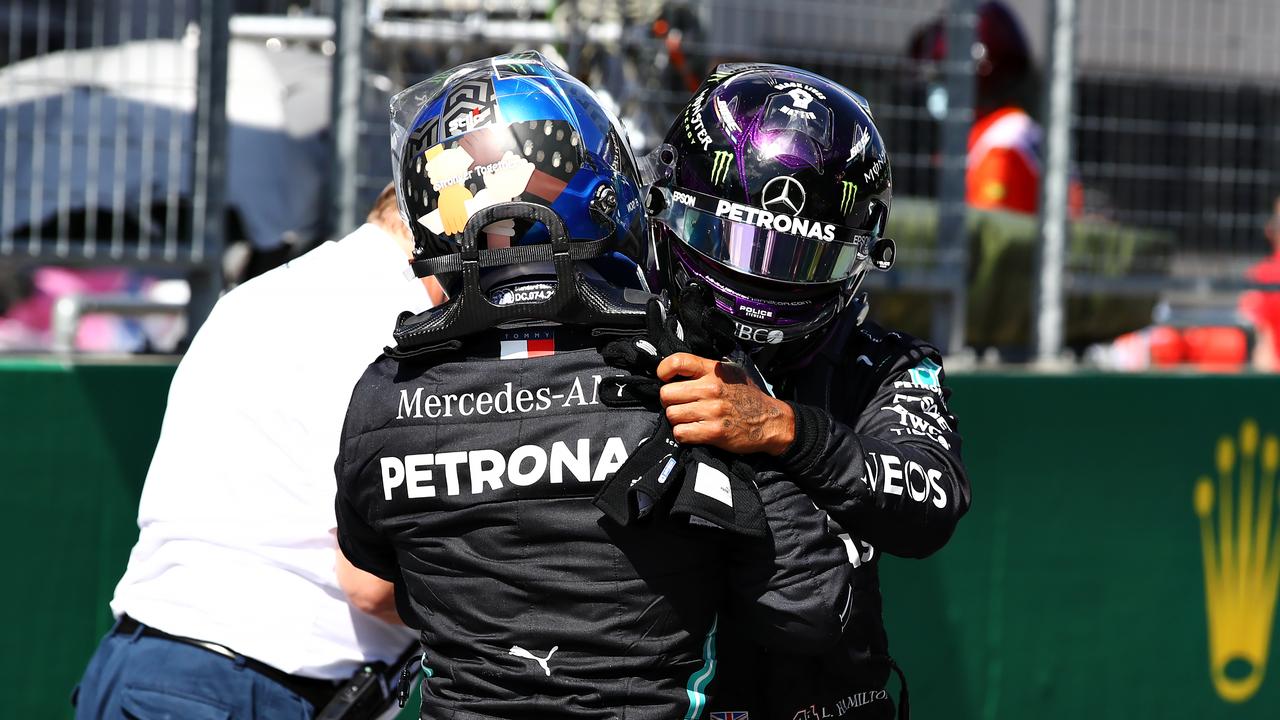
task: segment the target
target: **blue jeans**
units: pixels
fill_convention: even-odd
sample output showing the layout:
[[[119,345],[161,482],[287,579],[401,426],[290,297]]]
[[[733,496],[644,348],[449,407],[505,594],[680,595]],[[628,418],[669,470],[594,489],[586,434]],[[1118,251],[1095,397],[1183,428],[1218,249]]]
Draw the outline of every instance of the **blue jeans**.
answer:
[[[272,680],[246,667],[242,663],[199,648],[165,639],[145,637],[136,632],[128,635],[107,634],[91,658],[73,698],[76,720],[312,720],[315,712],[310,703]]]

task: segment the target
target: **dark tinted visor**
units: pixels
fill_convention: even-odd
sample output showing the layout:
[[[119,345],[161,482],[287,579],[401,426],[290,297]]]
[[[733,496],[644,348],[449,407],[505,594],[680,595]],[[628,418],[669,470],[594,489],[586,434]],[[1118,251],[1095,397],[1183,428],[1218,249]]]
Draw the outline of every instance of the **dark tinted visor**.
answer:
[[[678,189],[667,191],[667,208],[654,216],[685,244],[710,259],[749,275],[775,281],[810,284],[839,282],[854,276],[866,262],[874,238],[845,227],[771,212],[719,199],[699,193]]]

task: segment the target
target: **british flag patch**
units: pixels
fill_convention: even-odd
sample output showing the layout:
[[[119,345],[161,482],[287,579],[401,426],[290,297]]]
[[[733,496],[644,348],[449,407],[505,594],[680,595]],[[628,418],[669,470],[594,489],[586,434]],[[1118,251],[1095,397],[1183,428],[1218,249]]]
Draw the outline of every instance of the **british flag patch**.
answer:
[[[555,343],[554,332],[549,330],[528,330],[504,334],[500,340],[500,359],[523,359],[554,355],[555,351]]]
[[[711,712],[711,720],[749,720],[749,713],[745,711],[725,711],[721,712]]]

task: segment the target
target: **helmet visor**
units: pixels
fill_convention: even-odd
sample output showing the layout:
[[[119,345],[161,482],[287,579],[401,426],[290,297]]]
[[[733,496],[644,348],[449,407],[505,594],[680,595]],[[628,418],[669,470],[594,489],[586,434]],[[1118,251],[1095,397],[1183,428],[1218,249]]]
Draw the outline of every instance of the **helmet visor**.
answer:
[[[745,274],[773,281],[809,284],[841,282],[854,276],[866,263],[874,238],[845,227],[764,210],[681,189],[667,191],[667,207],[654,216],[685,244],[707,258]]]

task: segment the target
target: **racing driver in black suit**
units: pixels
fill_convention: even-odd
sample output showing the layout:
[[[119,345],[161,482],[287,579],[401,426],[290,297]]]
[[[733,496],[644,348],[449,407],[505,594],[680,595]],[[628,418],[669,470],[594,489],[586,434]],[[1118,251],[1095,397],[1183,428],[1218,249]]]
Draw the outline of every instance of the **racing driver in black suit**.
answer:
[[[659,514],[640,524],[620,525],[603,516],[592,500],[639,447],[659,448],[660,413],[640,407],[607,407],[600,399],[620,371],[604,363],[600,344],[641,331],[649,295],[640,289],[648,237],[636,167],[617,125],[586,87],[532,53],[494,58],[452,70],[398,94],[392,105],[396,188],[415,238],[414,273],[441,278],[451,300],[427,313],[400,317],[393,347],[371,364],[353,392],[336,467],[339,547],[353,564],[395,584],[399,615],[423,634],[423,718],[458,720],[534,720],[567,718],[657,720],[705,718],[717,661],[718,618],[725,613],[756,641],[776,652],[818,651],[835,646],[850,618],[852,573],[842,545],[796,486],[783,480],[762,485],[755,500],[768,517],[736,531],[689,515]],[[709,459],[683,485],[693,506],[742,508],[751,495]],[[675,481],[663,473],[655,485]]]
[[[717,310],[732,319],[736,337],[757,370],[753,378],[734,365],[690,354],[672,354],[657,368],[663,404],[677,442],[717,446],[779,471],[803,490],[846,541],[855,587],[853,617],[839,646],[800,658],[762,648],[728,616],[721,623],[721,663],[711,717],[762,720],[892,717],[894,706],[885,686],[892,668],[882,617],[877,565],[881,552],[921,559],[943,547],[970,504],[970,491],[938,350],[921,341],[866,321],[867,299],[857,288],[869,269],[887,270],[893,262],[894,244],[882,236],[891,205],[892,183],[888,155],[864,98],[814,73],[776,65],[744,64],[718,67],[677,118],[657,156],[664,171],[647,198],[658,249],[657,282],[674,295],[695,284],[710,288]],[[904,677],[899,712],[907,714]]]

